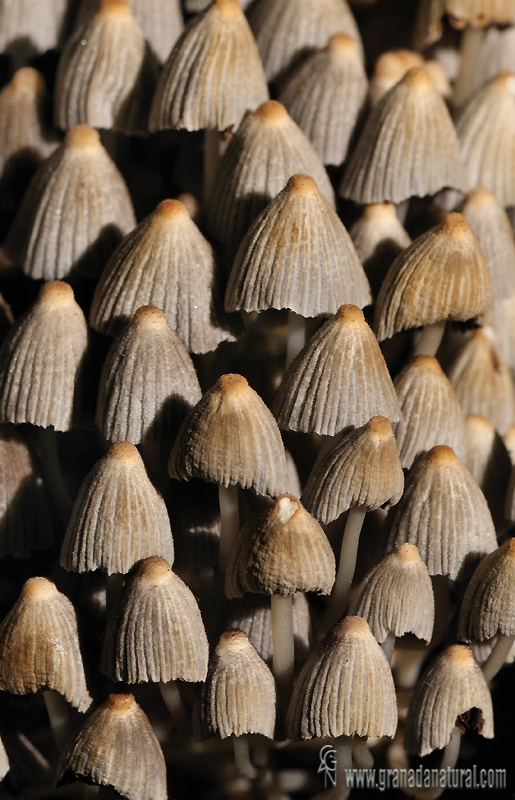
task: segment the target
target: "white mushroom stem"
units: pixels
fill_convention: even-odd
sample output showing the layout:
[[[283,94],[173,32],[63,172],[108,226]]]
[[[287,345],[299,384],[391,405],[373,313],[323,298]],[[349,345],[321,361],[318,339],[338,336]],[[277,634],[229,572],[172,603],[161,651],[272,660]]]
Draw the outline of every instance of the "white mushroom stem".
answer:
[[[257,772],[251,762],[250,757],[248,737],[244,735],[239,736],[233,735],[231,737],[233,744],[235,763],[237,771],[241,776],[251,780],[255,780],[257,776]]]
[[[290,310],[288,313],[288,326],[287,345],[285,365],[285,370],[287,370],[296,357],[303,348],[305,344],[306,336],[305,319],[300,315]]]
[[[510,636],[502,634],[499,634],[496,642],[489,656],[483,665],[482,670],[486,681],[490,682],[504,664],[515,639],[515,635]]]
[[[67,488],[65,484],[60,465],[56,433],[53,428],[47,428],[37,427],[38,441],[38,447],[41,465],[43,472],[46,486],[56,507],[64,529],[67,528],[71,514],[73,504]]]
[[[346,800],[352,788],[347,786],[347,770],[352,770],[352,748],[353,736],[340,736],[335,739],[336,763],[336,785],[335,790],[332,795],[335,800]]]
[[[396,635],[392,632],[390,632],[384,642],[381,643],[381,647],[387,659],[389,664],[391,664],[395,643]]]
[[[239,519],[238,488],[235,484],[227,487],[219,486],[219,499],[221,522],[221,533],[219,549],[218,566],[218,574],[223,583],[231,551],[235,538],[239,531]]]
[[[435,357],[444,334],[446,322],[445,319],[424,327],[423,329],[413,354],[415,356],[425,355],[428,356]]]
[[[349,512],[343,536],[337,574],[325,620],[325,630],[327,630],[342,617],[348,602],[354,574],[360,535],[367,509],[359,507],[354,507]]]
[[[271,613],[273,660],[272,670],[276,683],[280,700],[285,708],[288,703],[292,692],[294,675],[294,644],[293,621],[293,596],[272,595],[271,600]]]
[[[374,759],[367,745],[368,736],[363,737],[355,735],[352,742],[352,754],[358,768],[365,769],[371,769],[374,765]]]
[[[70,735],[70,716],[68,704],[62,695],[55,691],[51,690],[43,691],[44,698],[52,732],[59,751],[62,751],[69,741]]]
[[[462,733],[458,727],[454,727],[451,733],[449,744],[445,747],[441,763],[439,769],[440,773],[447,771],[447,769],[454,769],[459,757],[462,735]],[[436,800],[442,795],[446,788],[445,785],[427,789],[421,788],[415,788],[407,790],[403,788],[404,792],[420,800]]]
[[[205,130],[204,137],[204,163],[203,186],[203,207],[207,207],[215,179],[220,159],[220,131],[213,129]]]
[[[485,34],[484,29],[468,26],[462,33],[460,48],[460,60],[458,73],[453,90],[453,105],[458,108],[467,100],[470,93],[471,79],[476,69],[477,65],[478,57]]]

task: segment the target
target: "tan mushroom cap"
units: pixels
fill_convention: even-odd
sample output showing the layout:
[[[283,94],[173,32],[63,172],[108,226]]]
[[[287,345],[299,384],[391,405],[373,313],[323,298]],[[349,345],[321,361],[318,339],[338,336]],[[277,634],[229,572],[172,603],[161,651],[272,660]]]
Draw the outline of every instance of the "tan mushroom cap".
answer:
[[[467,587],[460,611],[458,637],[467,641],[489,639],[500,633],[509,636],[515,635],[515,538],[511,538],[506,543],[484,558],[474,573]]]
[[[405,76],[408,71],[416,67],[422,67],[424,64],[424,60],[420,53],[407,50],[393,50],[381,54],[377,59],[374,66],[374,71],[370,81],[369,96],[372,106],[376,105],[383,96]]]

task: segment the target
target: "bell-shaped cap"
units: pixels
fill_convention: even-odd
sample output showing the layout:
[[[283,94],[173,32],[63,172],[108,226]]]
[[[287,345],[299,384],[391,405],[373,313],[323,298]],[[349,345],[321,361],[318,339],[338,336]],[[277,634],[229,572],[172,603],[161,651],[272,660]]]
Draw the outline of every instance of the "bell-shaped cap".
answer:
[[[464,718],[471,709],[478,709],[478,716],[472,715],[474,726],[480,734],[487,738],[494,738],[492,701],[486,680],[469,647],[465,645],[456,644],[449,647],[434,660],[423,674],[416,687],[409,707],[405,730],[405,745],[407,752],[425,756],[434,750],[444,748],[449,742],[453,728],[457,725],[464,732],[469,724]]]
[[[511,538],[503,545],[485,557],[477,567],[467,587],[460,611],[458,630],[458,638],[468,641],[489,639],[500,633],[507,636],[515,636],[515,538]]]
[[[373,72],[370,80],[369,91],[369,102],[372,107],[376,105],[400,80],[402,80],[409,70],[419,67],[424,67],[424,58],[420,53],[408,50],[391,50],[383,53],[376,59]]]
[[[374,416],[381,415],[392,421],[397,421],[401,414],[394,388],[385,362],[376,339],[364,318],[363,312],[354,305],[344,305],[314,336],[293,362],[284,377],[274,403],[273,410],[281,428],[329,435],[333,435],[349,426],[360,427]]]
[[[287,728],[293,740],[346,736],[394,736],[397,725],[397,707],[393,679],[388,662],[380,646],[372,635],[367,622],[359,617],[345,617],[341,622],[337,623],[315,649],[304,666],[295,685],[287,716]]]
[[[372,110],[349,161],[340,188],[340,195],[359,203],[366,204],[388,201],[398,203],[413,196],[421,197],[434,194],[444,188],[463,189],[464,180],[460,149],[457,134],[444,101],[435,89],[427,72],[421,67],[410,70],[382,99]]]
[[[363,426],[346,433],[317,464],[310,475],[301,499],[305,506],[315,518],[326,524],[336,519],[351,507],[359,507],[371,511],[385,505],[393,505],[399,501],[404,487],[404,477],[395,440],[390,423],[385,417],[376,416]]]
[[[240,630],[231,629],[222,634],[210,660],[206,681],[196,699],[193,714],[194,735],[198,739],[205,739],[216,734],[223,739],[233,735],[239,736],[249,733],[257,733],[272,739],[274,735],[276,708],[275,703],[276,695],[274,678],[268,667],[250,643],[245,633]]]
[[[17,322],[10,330],[0,351],[0,422],[29,423],[43,427],[52,427],[57,431],[68,431],[78,419],[85,355],[88,341],[87,324],[80,306],[76,303],[73,291],[67,283],[55,281],[43,285],[36,302]]]
[[[207,210],[207,221],[209,230],[213,237],[235,253],[243,237],[253,220],[283,188],[291,176],[297,173],[307,174],[315,180],[319,190],[334,208],[334,194],[330,180],[312,144],[288,114],[284,106],[276,101],[271,100],[264,103],[255,111],[246,115],[238,130],[232,137],[220,162]]]
[[[429,325],[442,320],[464,321],[483,318],[490,309],[492,301],[491,281],[487,265],[481,249],[464,216],[455,212],[447,215],[441,223],[420,236],[405,250],[394,261],[381,287],[376,306],[374,325],[379,341],[390,338],[396,333],[406,329]]]
[[[349,608],[349,614],[364,618],[368,623],[372,633],[379,643],[385,642],[390,633],[399,638],[407,633],[411,633],[428,644],[432,635],[434,619],[434,598],[431,580],[426,566],[420,557],[417,547],[407,543],[385,557],[368,573],[357,589]]]
[[[497,547],[495,530],[485,497],[470,473],[448,446],[441,445],[434,447],[415,462],[407,474],[404,493],[400,501],[389,513],[385,522],[387,537],[387,552],[394,550],[406,542],[416,545],[431,575],[449,575],[451,579],[462,577],[470,570],[469,562],[474,562]]]
[[[285,187],[254,221],[239,247],[227,288],[225,304],[226,310],[259,311],[268,308],[287,308],[305,317],[334,314],[344,301],[362,307],[371,303],[369,284],[349,236],[339,217],[319,190],[315,181],[307,175],[297,174],[289,178]]]
[[[468,455],[464,462],[483,492],[487,500],[498,534],[505,530],[508,524],[505,515],[505,503],[512,466],[510,457],[505,443],[493,425],[486,417],[478,415],[467,415],[466,421],[469,443]]]
[[[97,277],[103,264],[107,260],[121,240],[135,226],[135,217],[128,189],[120,173],[102,145],[97,131],[87,126],[79,125],[68,131],[63,143],[41,166],[34,176],[2,248],[2,259],[20,266],[26,274],[35,279],[51,280],[72,277],[79,273]]]
[[[182,32],[184,25],[180,0],[168,0],[164,3],[160,0],[130,0],[133,13],[136,20],[141,29],[152,52],[161,65],[165,62],[173,45]]]
[[[437,445],[444,444],[450,446],[461,461],[466,462],[468,451],[468,437],[464,414],[455,393],[436,358],[425,355],[413,357],[396,377],[394,383],[401,408],[403,417],[395,426],[395,434],[403,468],[409,468],[419,455]]]
[[[42,689],[55,691],[63,695],[69,703],[83,713],[88,709],[92,701],[87,689],[79,642],[76,615],[72,604],[67,597],[58,591],[54,583],[42,577],[33,577],[24,584],[19,599],[0,625],[0,689],[16,694],[34,693]]]
[[[58,770],[58,779],[69,773],[83,777],[96,784],[111,786],[120,794],[130,800],[168,800],[165,760],[157,738],[147,717],[131,694],[112,694],[91,714],[63,753]]]
[[[215,129],[221,131],[231,127],[237,128],[247,110],[253,110],[268,98],[268,89],[258,49],[248,23],[238,0],[213,0],[205,12],[193,18],[174,47],[161,72],[153,102],[148,125],[151,131],[172,128],[184,128],[188,130]]]
[[[241,375],[228,374],[221,377],[217,382],[202,398],[186,419],[177,436],[169,461],[169,473],[171,477],[186,480],[196,477],[225,486],[237,485],[243,488],[252,487],[259,494],[268,494],[275,498],[285,490],[287,470],[284,448],[278,427],[271,413],[258,395]]]
[[[36,4],[28,0],[16,0],[15,4],[7,1],[2,3],[0,22],[0,52],[9,54],[18,59],[22,57],[24,61],[28,61],[38,54],[43,54],[48,50],[60,47],[69,5],[66,0],[42,0]]]
[[[201,397],[201,391],[192,361],[180,339],[168,326],[164,313],[154,306],[144,306],[136,311],[131,322],[119,335],[109,350],[101,375],[96,418],[97,424],[108,442],[126,441],[136,444],[143,442],[171,442],[187,413]]]
[[[303,60],[287,77],[281,88],[279,99],[285,106],[293,119],[309,138],[323,163],[338,166],[345,161],[351,138],[365,103],[367,91],[367,80],[358,43],[347,34],[337,33],[332,35],[324,49],[315,52]]]
[[[109,573],[128,573],[134,564],[144,558],[154,555],[162,556],[169,564],[173,563],[174,549],[170,523],[164,500],[149,478],[142,459],[136,447],[126,442],[120,442],[113,445],[102,459],[96,463],[83,483],[74,505],[61,553],[61,566],[70,571],[81,572],[101,569]]]
[[[147,121],[152,93],[154,89],[156,66],[142,32],[133,16],[130,3],[125,0],[99,0],[95,13],[66,42],[59,63],[56,80],[55,105],[55,126],[66,130],[76,125],[87,124],[99,129],[112,129],[126,135],[144,135],[147,131]]]
[[[291,495],[286,494],[279,497],[274,506],[246,523],[237,536],[231,554],[226,573],[225,592],[227,597],[240,597],[247,592],[286,596],[301,592],[316,592],[322,594],[330,594],[335,578],[335,563],[333,551],[321,526],[303,507],[299,500]]]
[[[103,334],[115,336],[142,305],[153,305],[162,310],[170,327],[175,331],[189,352],[204,353],[215,349],[221,341],[234,340],[224,314],[215,275],[216,268],[213,249],[190,218],[186,206],[178,200],[167,199],[161,202],[152,214],[145,218],[121,243],[108,262],[96,287],[89,318],[92,327]]]
[[[205,680],[208,663],[208,642],[197,602],[189,588],[171,569],[165,559],[155,556],[143,560],[132,578],[116,601],[109,619],[105,637],[100,669],[115,681],[122,681],[126,683],[153,682],[167,682],[172,680],[197,681]]]

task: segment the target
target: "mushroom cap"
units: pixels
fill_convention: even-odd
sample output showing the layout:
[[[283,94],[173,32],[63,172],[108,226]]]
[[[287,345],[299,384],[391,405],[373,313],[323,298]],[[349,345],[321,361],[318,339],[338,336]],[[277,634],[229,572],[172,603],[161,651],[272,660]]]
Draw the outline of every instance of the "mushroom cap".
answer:
[[[458,638],[468,641],[489,639],[499,634],[510,636],[515,635],[515,538],[511,538],[503,545],[485,557],[476,569],[467,587],[460,611],[458,630]]]
[[[406,74],[411,69],[418,67],[424,67],[424,59],[421,54],[410,50],[400,49],[402,50],[391,50],[383,53],[375,60],[374,69],[370,82],[369,91],[369,100],[372,107],[376,105],[388,91],[396,85]]]
[[[478,415],[467,415],[466,421],[469,443],[468,456],[465,463],[486,497],[498,534],[506,528],[505,505],[512,466],[509,453],[505,444],[493,425],[486,417]]]

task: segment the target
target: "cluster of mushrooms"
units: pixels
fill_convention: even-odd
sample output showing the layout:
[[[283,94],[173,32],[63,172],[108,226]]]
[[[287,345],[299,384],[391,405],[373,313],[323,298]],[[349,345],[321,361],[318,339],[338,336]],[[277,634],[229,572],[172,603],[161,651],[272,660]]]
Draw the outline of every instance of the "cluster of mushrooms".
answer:
[[[502,755],[508,727],[496,695],[515,656],[515,406],[515,0],[275,0],[0,0],[0,315],[0,799],[79,798],[278,800],[344,800],[351,791],[347,770],[509,766]],[[402,787],[395,796],[434,800],[447,789],[439,784]],[[332,780],[320,773],[320,751],[334,745]],[[497,761],[485,747],[499,736]]]

